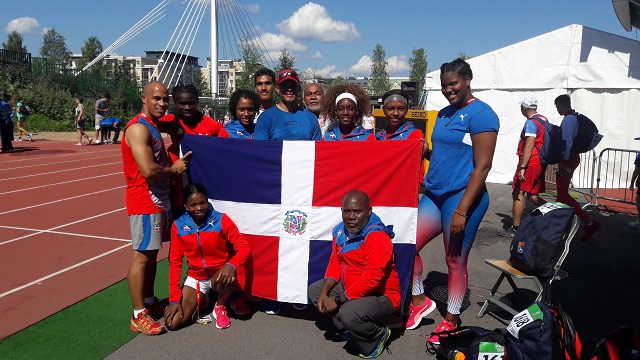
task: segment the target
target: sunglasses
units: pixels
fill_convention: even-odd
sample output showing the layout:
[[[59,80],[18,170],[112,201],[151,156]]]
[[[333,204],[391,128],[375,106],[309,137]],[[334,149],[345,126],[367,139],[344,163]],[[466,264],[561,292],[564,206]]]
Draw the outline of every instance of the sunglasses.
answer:
[[[297,73],[295,71],[291,71],[289,72],[285,72],[278,74],[278,78],[281,79],[283,79],[288,76],[293,76],[297,77]]]

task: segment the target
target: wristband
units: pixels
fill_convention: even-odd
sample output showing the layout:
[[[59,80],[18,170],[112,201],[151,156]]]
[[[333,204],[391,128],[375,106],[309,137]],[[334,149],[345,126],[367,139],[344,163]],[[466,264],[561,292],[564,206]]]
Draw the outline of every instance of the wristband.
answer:
[[[454,212],[464,218],[467,218],[467,214],[462,212],[457,209],[455,209]]]
[[[518,166],[519,171],[520,170],[522,170],[526,169],[526,166]]]

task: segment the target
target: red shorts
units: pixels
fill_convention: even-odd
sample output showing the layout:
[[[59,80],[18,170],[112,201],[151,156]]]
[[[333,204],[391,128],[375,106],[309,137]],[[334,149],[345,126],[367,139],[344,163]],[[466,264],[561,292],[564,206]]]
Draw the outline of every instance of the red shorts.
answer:
[[[518,176],[519,170],[516,170],[513,181],[512,188],[522,190],[529,194],[537,194],[541,193],[545,191],[545,177],[546,165],[543,165],[530,162],[527,167],[524,175],[525,179],[524,181],[521,181]]]

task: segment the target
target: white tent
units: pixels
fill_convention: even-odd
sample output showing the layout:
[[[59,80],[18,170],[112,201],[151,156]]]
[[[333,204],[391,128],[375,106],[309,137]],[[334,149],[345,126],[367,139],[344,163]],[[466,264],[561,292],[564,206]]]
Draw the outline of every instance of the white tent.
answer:
[[[468,60],[474,75],[471,85],[474,96],[488,103],[498,114],[501,124],[493,165],[488,181],[507,184],[512,180],[517,164],[516,148],[525,118],[521,115],[518,102],[525,97],[535,96],[539,102],[538,110],[553,123],[559,124],[562,118],[556,111],[553,101],[559,94],[570,94],[573,108],[591,118],[604,136],[596,152],[605,148],[640,149],[640,142],[632,139],[640,135],[640,42],[579,25],[572,25],[472,58]],[[426,74],[425,88],[429,90],[426,106],[426,110],[439,110],[449,104],[440,91],[440,70]]]

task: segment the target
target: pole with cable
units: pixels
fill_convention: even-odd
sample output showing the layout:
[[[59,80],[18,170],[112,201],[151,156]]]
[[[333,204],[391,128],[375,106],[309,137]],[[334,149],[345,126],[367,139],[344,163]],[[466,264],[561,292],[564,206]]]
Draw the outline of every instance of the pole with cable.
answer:
[[[218,72],[217,63],[218,59],[217,36],[217,0],[211,0],[211,35],[210,39],[211,43],[210,47],[211,51],[210,57],[211,67],[210,75],[211,93],[212,98],[216,99],[218,92]]]

